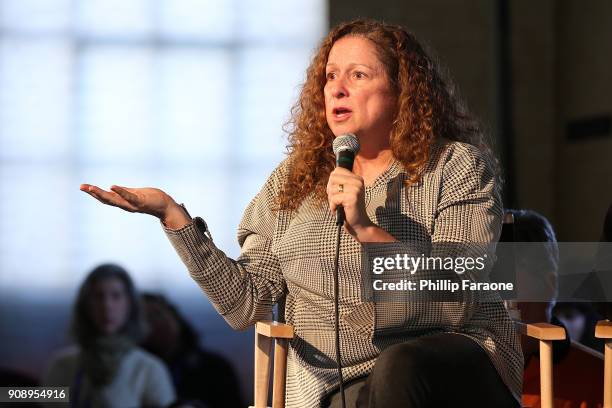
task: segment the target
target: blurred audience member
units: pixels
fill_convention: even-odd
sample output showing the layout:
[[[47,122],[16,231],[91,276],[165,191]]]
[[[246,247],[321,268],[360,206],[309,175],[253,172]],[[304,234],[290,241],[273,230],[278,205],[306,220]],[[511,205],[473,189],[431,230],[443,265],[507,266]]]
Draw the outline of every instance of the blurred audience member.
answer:
[[[87,277],[81,286],[73,309],[72,334],[78,345],[58,352],[53,359],[44,381],[45,386],[70,386],[72,407],[166,407],[175,400],[175,394],[169,374],[161,361],[137,346],[144,333],[138,296],[133,283],[127,272],[120,266],[112,264],[104,264],[95,268]]]
[[[612,230],[612,204],[608,209],[604,220],[600,242],[591,271],[581,278],[581,282],[571,296],[579,301],[561,303],[556,306],[554,312],[557,317],[564,322],[572,339],[601,352],[604,350],[604,341],[594,337],[596,323],[600,320],[612,318],[612,271],[612,252],[611,248]]]
[[[143,343],[143,347],[164,360],[170,370],[179,399],[188,405],[201,406],[196,403],[202,403],[208,408],[222,408],[244,407],[241,398],[240,388],[234,371],[229,363],[219,355],[204,350],[200,347],[198,335],[194,329],[180,313],[177,308],[161,295],[155,294],[143,294],[143,301],[148,322],[151,329],[148,336]]]
[[[521,245],[516,258],[518,306],[521,320],[526,323],[547,322],[560,323],[552,315],[552,308],[554,307],[557,294],[559,253],[555,232],[547,219],[535,211],[510,209],[505,212],[514,215],[514,241],[521,243],[530,243],[526,245]],[[523,351],[527,361],[538,349],[537,341],[523,337],[522,342]],[[561,347],[558,342],[556,348]],[[565,347],[570,347],[568,343]]]
[[[536,212],[528,210],[506,210],[514,216],[514,241],[534,243],[524,247],[519,253],[517,261],[517,280],[519,284],[519,294],[521,298],[518,304],[522,321],[527,323],[542,322],[550,322],[557,325],[564,325],[550,313],[555,303],[558,283],[557,270],[559,262],[559,251],[554,231],[548,220]],[[568,337],[567,341],[557,341],[553,343],[553,374],[555,383],[554,406],[558,408],[597,408],[602,405],[603,389],[603,355],[572,341]],[[523,382],[523,407],[540,407],[540,381],[538,343],[523,336],[522,346],[525,358],[525,368]]]
[[[600,240],[601,244],[597,255],[595,267],[599,274],[601,283],[605,292],[605,300],[596,304],[596,310],[604,319],[612,320],[612,252],[611,248],[612,244],[612,203],[609,207],[605,216]]]

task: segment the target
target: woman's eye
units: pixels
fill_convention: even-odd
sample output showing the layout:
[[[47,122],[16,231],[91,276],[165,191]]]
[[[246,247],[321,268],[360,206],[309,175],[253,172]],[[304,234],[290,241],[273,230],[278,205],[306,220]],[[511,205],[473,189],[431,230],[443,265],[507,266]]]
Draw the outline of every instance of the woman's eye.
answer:
[[[366,78],[367,75],[363,72],[358,71],[354,73],[354,77],[358,79],[362,79]]]
[[[334,72],[331,72],[326,74],[326,79],[329,80],[335,79],[336,75]]]

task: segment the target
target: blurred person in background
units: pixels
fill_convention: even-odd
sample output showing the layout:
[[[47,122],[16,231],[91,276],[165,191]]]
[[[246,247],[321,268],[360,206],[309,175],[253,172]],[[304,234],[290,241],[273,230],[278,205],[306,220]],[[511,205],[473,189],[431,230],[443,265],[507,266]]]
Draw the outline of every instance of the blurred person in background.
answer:
[[[175,305],[171,304],[164,296],[152,293],[144,293],[142,297],[145,314],[149,328],[149,332],[142,344],[143,348],[162,359],[166,364],[170,372],[176,390],[178,401],[185,403],[193,403],[198,402],[209,408],[242,408],[247,405],[241,401],[241,391],[234,369],[224,358],[214,353],[201,349],[197,332],[178,310]]]
[[[600,241],[601,243],[599,250],[596,257],[596,263],[595,268],[596,272],[600,277],[600,281],[606,291],[604,301],[596,304],[596,311],[605,319],[612,320],[612,250],[610,250],[612,245],[612,202],[607,210],[604,219]]]
[[[600,352],[604,351],[605,344],[604,340],[595,337],[595,326],[599,320],[612,318],[612,211],[612,205],[610,205],[604,217],[600,241],[594,261],[592,270],[580,277],[582,281],[572,296],[580,301],[558,303],[555,307],[554,313],[565,325],[572,339]]]
[[[101,264],[90,272],[80,287],[73,311],[71,333],[77,345],[60,351],[54,355],[43,382],[45,386],[69,386],[72,407],[166,407],[175,400],[175,394],[171,379],[163,363],[157,358],[137,346],[141,340],[145,331],[137,292],[131,278],[125,269],[115,264]]]
[[[520,314],[520,320],[526,323],[538,323],[547,322],[564,327],[563,323],[552,312],[555,305],[558,289],[559,248],[553,227],[545,217],[532,210],[518,210],[510,209],[505,212],[514,215],[514,240],[518,243],[529,243],[529,245],[522,244],[516,260],[517,286],[519,300],[517,304]],[[602,385],[603,373],[603,360],[600,354],[572,341],[566,330],[566,340],[553,342],[553,376],[555,383],[554,404],[555,408],[598,408],[602,405],[603,389]],[[525,368],[523,380],[523,406],[533,408],[540,407],[540,379],[539,344],[537,340],[522,335],[522,347],[525,359]]]

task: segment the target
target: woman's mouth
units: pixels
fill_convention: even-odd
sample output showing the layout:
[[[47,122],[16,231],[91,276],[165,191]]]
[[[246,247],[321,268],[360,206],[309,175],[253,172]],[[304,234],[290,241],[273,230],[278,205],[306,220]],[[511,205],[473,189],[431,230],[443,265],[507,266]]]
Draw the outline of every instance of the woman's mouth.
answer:
[[[347,119],[352,115],[352,111],[348,108],[344,107],[335,107],[332,112],[334,119],[338,121],[342,121]]]

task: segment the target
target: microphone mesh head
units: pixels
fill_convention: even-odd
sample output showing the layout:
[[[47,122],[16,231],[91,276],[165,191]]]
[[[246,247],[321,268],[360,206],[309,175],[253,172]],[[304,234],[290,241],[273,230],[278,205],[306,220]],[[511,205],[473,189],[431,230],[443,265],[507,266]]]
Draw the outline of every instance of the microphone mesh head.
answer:
[[[333,142],[333,150],[336,157],[340,151],[349,150],[356,154],[357,154],[360,148],[359,142],[356,136],[352,134],[347,134],[336,137]]]

